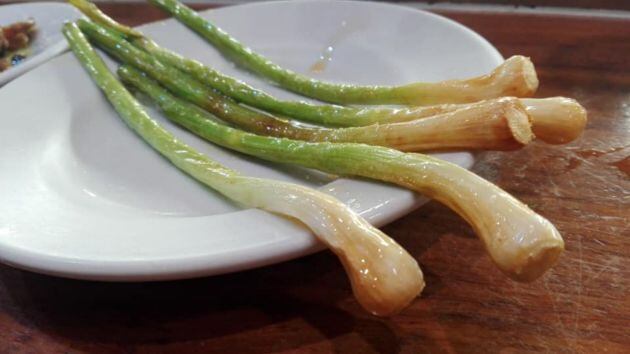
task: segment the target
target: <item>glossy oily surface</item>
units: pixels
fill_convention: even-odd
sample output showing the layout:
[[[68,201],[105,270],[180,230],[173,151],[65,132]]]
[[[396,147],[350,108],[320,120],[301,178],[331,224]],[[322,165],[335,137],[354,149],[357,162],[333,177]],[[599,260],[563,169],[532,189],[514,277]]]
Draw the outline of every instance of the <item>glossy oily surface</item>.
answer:
[[[68,47],[60,32],[62,24],[66,21],[74,20],[81,16],[79,12],[73,7],[69,5],[61,3],[45,2],[34,2],[36,3],[18,4],[13,4],[0,6],[0,26],[6,26],[12,23],[32,19],[35,21],[37,31],[35,36],[27,51],[29,54],[25,60],[19,64],[0,73],[0,87],[13,79],[64,52]]]
[[[12,111],[11,134],[1,133],[3,178],[2,229],[0,256],[6,263],[41,272],[78,278],[128,281],[184,278],[229,272],[281,261],[309,253],[321,248],[310,233],[294,222],[254,209],[243,210],[191,180],[150,149],[125,126],[71,55],[65,55],[50,62],[0,90],[0,103]],[[239,6],[204,13],[227,30],[288,67],[306,72],[321,48],[344,21],[363,25],[338,44],[338,56],[321,75],[330,79],[390,84],[414,79],[433,80],[479,75],[495,67],[502,59],[491,46],[477,35],[456,24],[426,13],[389,5],[349,2],[279,2]],[[156,111],[149,112],[189,145],[244,174],[294,182],[318,188],[339,198],[375,225],[387,223],[418,206],[423,200],[409,191],[387,185],[358,180],[352,181],[305,169],[261,162],[208,144],[169,123]],[[144,27],[144,31],[161,45],[215,66],[220,70],[283,98],[295,97],[237,69],[186,28],[171,20]],[[467,168],[473,163],[469,153],[449,153],[440,156]],[[37,97],[38,105],[29,105],[38,91],[48,93]],[[291,14],[278,19],[276,15],[279,10]],[[448,46],[437,38],[451,38]],[[256,22],[246,19],[256,12]],[[397,56],[381,55],[396,50]],[[446,52],[451,60],[443,60]]]

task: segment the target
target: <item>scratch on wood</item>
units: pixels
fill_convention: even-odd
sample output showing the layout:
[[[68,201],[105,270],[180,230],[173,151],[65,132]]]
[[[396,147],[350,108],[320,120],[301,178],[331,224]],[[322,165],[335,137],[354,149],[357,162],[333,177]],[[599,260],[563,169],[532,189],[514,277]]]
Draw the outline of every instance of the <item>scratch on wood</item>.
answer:
[[[575,339],[567,329],[564,324],[561,317],[556,304],[556,297],[554,296],[555,292],[551,290],[549,286],[548,277],[543,277],[543,287],[547,290],[547,294],[551,300],[551,305],[558,324],[558,328],[560,329],[563,338],[571,347],[575,348]]]
[[[582,236],[580,233],[577,238],[578,238],[578,260],[579,266],[577,290],[577,299],[575,303],[574,320],[574,335],[577,339],[579,332],[579,325],[580,313],[581,309],[580,309],[583,281],[582,283],[583,269],[583,257]]]
[[[602,267],[599,271],[589,278],[584,284],[587,284],[599,278],[600,275],[609,270],[613,270],[615,273],[619,271],[619,268],[615,267],[620,264],[619,263],[620,258],[618,257],[611,257]]]

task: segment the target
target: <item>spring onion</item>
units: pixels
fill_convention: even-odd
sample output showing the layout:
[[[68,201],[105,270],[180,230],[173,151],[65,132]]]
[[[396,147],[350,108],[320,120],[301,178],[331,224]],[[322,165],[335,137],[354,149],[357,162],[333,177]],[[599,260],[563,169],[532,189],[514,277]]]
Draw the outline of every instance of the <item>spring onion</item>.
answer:
[[[534,93],[538,86],[538,79],[533,64],[528,58],[521,56],[513,56],[497,67],[490,74],[464,80],[453,80],[431,83],[420,82],[399,86],[363,86],[348,84],[329,83],[310,78],[282,67],[247,47],[218,27],[203,18],[193,10],[176,0],[148,0],[153,4],[169,13],[198,34],[235,62],[289,90],[323,101],[344,104],[386,104],[425,105],[445,103],[463,103],[504,96],[528,97]]]

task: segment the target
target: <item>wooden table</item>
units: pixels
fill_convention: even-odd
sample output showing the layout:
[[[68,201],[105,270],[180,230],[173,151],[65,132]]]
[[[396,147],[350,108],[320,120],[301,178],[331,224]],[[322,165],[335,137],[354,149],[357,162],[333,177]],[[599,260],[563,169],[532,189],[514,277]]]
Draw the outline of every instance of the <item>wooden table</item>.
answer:
[[[553,221],[565,237],[567,248],[558,265],[534,284],[520,284],[507,280],[491,263],[468,226],[447,208],[433,202],[384,228],[418,259],[424,269],[428,285],[421,298],[399,315],[387,320],[365,314],[353,300],[345,275],[335,257],[326,252],[282,264],[236,274],[179,282],[129,284],[99,283],[59,279],[0,266],[0,353],[134,352],[180,352],[188,351],[241,353],[260,352],[351,352],[355,353],[484,352],[496,353],[537,352],[563,353],[628,352],[630,348],[630,102],[630,18],[583,17],[537,14],[471,13],[453,11],[441,13],[475,29],[498,47],[505,56],[518,53],[531,56],[537,65],[541,81],[540,96],[566,95],[579,99],[591,113],[587,131],[581,139],[564,147],[535,143],[516,153],[491,152],[482,154],[473,170],[510,192]],[[109,5],[103,8],[122,21],[135,25],[162,18],[163,14],[145,5]]]

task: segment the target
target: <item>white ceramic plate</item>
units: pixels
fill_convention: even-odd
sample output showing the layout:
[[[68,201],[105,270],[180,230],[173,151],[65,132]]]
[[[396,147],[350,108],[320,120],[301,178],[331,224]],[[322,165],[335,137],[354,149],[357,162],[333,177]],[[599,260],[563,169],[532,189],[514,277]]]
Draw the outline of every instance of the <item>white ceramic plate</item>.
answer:
[[[308,231],[295,223],[259,210],[242,210],[180,172],[147,146],[125,126],[72,55],[68,53],[32,71],[0,90],[1,123],[0,142],[0,259],[7,264],[39,272],[75,278],[130,281],[174,279],[231,272],[277,262],[308,254],[322,248]],[[501,56],[487,41],[459,24],[435,15],[403,7],[365,2],[314,1],[257,3],[208,11],[204,15],[258,51],[279,63],[300,72],[307,72],[329,46],[333,47],[331,59],[321,73],[312,75],[331,80],[361,83],[397,84],[418,80],[438,80],[472,76],[487,72],[502,61]],[[399,217],[420,205],[424,200],[408,191],[391,186],[362,180],[339,179],[309,170],[263,162],[210,145],[166,121],[160,114],[151,109],[152,114],[178,136],[199,150],[248,175],[291,181],[323,190],[338,197],[376,225],[382,225]],[[166,46],[207,63],[282,97],[293,96],[236,68],[191,32],[173,20],[144,26],[142,30]],[[448,153],[439,156],[468,168],[474,162],[470,153]]]
[[[37,3],[16,4],[0,6],[0,26],[5,26],[20,21],[32,19],[36,22],[37,30],[37,34],[30,47],[31,52],[29,56],[21,63],[0,73],[0,86],[8,82],[18,76],[32,69],[59,54],[65,51],[68,47],[60,31],[62,24],[66,21],[70,21],[78,18],[82,15],[75,8],[67,4],[61,3],[41,2]]]

